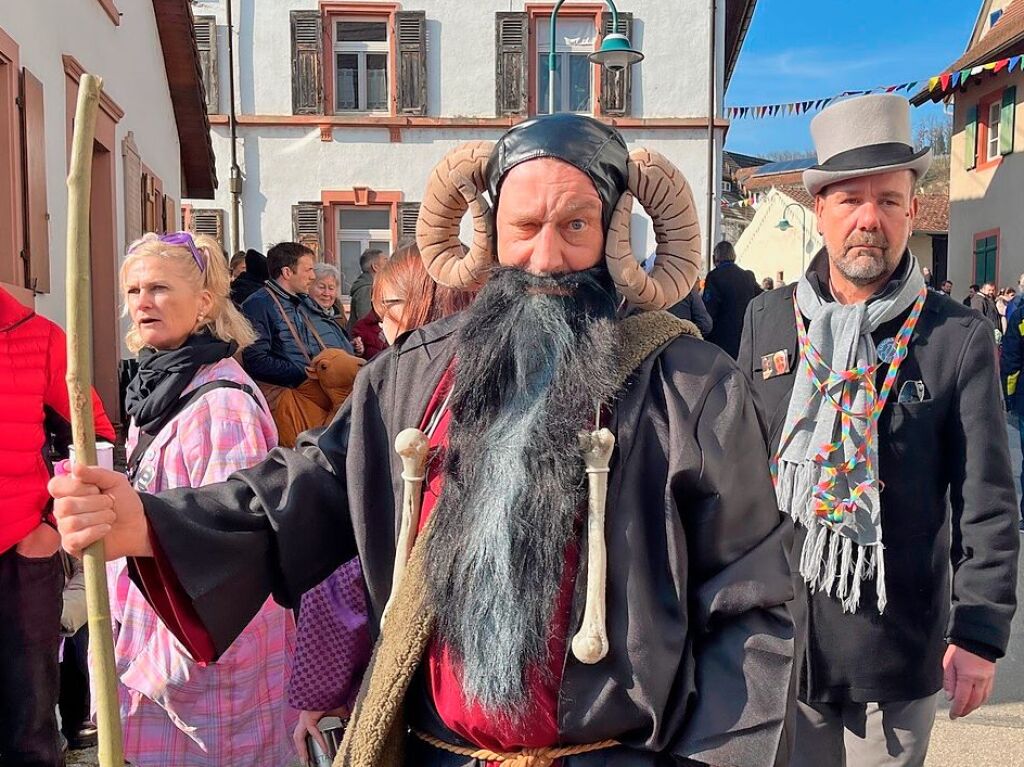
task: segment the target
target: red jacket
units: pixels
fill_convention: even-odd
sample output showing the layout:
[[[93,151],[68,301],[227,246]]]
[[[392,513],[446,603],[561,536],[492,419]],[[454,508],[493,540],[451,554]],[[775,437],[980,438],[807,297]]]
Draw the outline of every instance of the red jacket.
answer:
[[[50,474],[43,452],[45,440],[44,422],[45,408],[66,421],[70,421],[70,409],[66,381],[66,336],[57,325],[22,305],[0,287],[0,500],[0,554],[11,548],[40,524],[49,498],[46,487]],[[93,391],[94,416],[98,435],[113,441],[114,431],[97,396]]]

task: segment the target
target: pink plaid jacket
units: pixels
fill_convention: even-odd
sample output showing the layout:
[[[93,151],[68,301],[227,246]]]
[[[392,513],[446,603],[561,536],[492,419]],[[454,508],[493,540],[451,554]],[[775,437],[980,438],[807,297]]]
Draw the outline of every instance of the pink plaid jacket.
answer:
[[[290,737],[298,715],[287,706],[287,690],[296,630],[292,614],[269,600],[230,648],[215,664],[197,663],[166,628],[128,577],[125,559],[108,563],[121,718],[124,726],[125,758],[140,767],[283,767],[297,763]],[[259,404],[247,392],[225,388],[210,391],[183,411],[150,445],[139,467],[136,486],[151,493],[182,486],[195,487],[222,480],[235,471],[258,463],[277,442],[277,431],[260,391],[233,358],[202,367],[186,391],[215,380],[229,380],[248,385],[256,394]],[[128,437],[129,454],[136,441],[138,431],[133,424]]]

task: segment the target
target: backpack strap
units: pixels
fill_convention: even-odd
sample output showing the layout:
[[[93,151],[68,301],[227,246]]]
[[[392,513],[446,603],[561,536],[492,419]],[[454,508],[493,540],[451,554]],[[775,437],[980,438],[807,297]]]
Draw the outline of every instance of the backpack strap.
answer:
[[[205,384],[181,396],[156,423],[144,429],[140,429],[136,445],[128,459],[126,473],[129,480],[133,485],[141,461],[146,451],[163,429],[179,414],[191,404],[207,393],[216,389],[227,388],[244,391],[260,404],[252,388],[247,385],[227,380],[216,380]]]
[[[294,324],[288,315],[282,303],[272,288],[265,287],[265,289],[271,297],[297,345],[305,358],[308,365],[312,363],[313,356],[306,345],[301,339]],[[304,322],[307,328],[312,334],[320,345],[322,351],[328,348],[319,334],[311,322]],[[297,314],[301,315],[303,311],[301,304],[297,309]]]

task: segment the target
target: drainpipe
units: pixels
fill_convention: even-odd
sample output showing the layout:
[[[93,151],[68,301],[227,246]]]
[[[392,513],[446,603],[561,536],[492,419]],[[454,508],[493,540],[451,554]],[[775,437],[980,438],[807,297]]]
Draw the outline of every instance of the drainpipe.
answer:
[[[241,249],[241,243],[239,233],[240,197],[242,190],[242,178],[237,159],[237,127],[235,103],[235,71],[233,13],[233,0],[226,0],[227,18],[228,70],[229,78],[229,121],[230,143],[230,177],[229,181],[230,203],[230,246],[229,257]]]
[[[717,106],[715,97],[717,73],[717,4],[716,0],[709,0],[709,18],[710,22],[708,60],[708,104],[707,108],[708,120],[707,149],[707,240],[706,271],[710,271],[712,267],[712,256],[714,231],[713,222],[716,180],[715,175],[715,121]]]

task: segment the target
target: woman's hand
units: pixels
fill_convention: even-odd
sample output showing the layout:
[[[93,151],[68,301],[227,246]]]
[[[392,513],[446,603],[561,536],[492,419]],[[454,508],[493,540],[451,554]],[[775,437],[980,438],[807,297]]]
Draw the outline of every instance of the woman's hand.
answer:
[[[293,743],[298,754],[304,765],[310,765],[310,760],[305,739],[307,734],[312,735],[323,751],[328,752],[328,746],[318,726],[319,721],[326,716],[336,716],[343,719],[348,718],[350,711],[343,707],[332,711],[327,712],[321,711],[301,711],[298,722],[293,733]]]
[[[365,345],[363,339],[356,336],[352,341],[354,353],[358,356],[362,357],[365,353]]]
[[[75,464],[70,474],[59,475],[50,480],[48,488],[54,500],[54,514],[57,519],[62,545],[68,553],[80,557],[85,548],[98,540],[105,539],[107,560],[111,560],[126,556],[152,556],[148,525],[139,496],[123,474],[96,467],[89,467]]]

